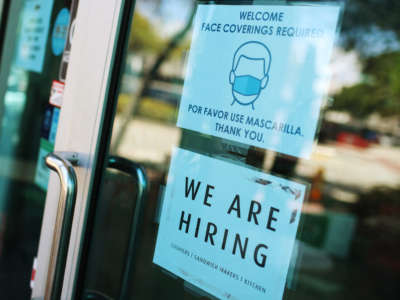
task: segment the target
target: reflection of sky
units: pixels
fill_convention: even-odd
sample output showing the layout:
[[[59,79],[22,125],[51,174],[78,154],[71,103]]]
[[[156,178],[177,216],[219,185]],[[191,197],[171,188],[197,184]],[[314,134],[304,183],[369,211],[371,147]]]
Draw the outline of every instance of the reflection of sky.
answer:
[[[361,50],[362,54],[369,56],[374,56],[382,54],[383,52],[398,51],[400,50],[400,43],[396,36],[394,32],[390,30],[383,30],[375,26],[371,26],[367,32],[361,31],[356,31],[351,33],[350,36],[356,37],[356,49]],[[342,38],[347,38],[343,34]]]
[[[344,87],[353,85],[357,83],[361,80],[361,64],[357,52],[353,51],[347,52],[340,48],[334,49],[332,60],[330,65],[331,71],[331,80],[329,92],[332,94],[339,91]]]
[[[183,26],[187,20],[190,12],[192,8],[192,1],[184,0],[167,0],[169,1],[155,0],[151,1],[147,0],[141,0],[137,2],[137,9],[144,15],[149,18],[152,23],[159,24],[163,23],[160,27],[164,34],[170,34],[174,32]]]

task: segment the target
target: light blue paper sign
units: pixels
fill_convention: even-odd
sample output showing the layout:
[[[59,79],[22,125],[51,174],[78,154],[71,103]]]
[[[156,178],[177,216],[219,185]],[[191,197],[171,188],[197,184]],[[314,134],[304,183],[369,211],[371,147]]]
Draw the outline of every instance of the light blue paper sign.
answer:
[[[46,156],[54,150],[54,145],[45,139],[41,137],[39,151],[34,181],[40,188],[46,191],[47,189],[50,174],[50,170],[49,169],[46,165],[45,160]]]
[[[45,54],[51,15],[53,4],[53,0],[28,0],[30,1],[25,1],[25,3],[22,15],[22,22],[20,30],[20,38],[19,38],[16,61],[16,65],[28,71],[42,72],[43,64]]]
[[[52,36],[52,51],[55,56],[58,56],[62,54],[66,43],[70,16],[69,10],[66,8],[62,8],[64,9],[61,9],[57,16],[53,29]]]
[[[199,5],[195,18],[192,43],[189,56],[187,71],[179,112],[177,126],[184,128],[299,157],[308,158],[311,153],[317,126],[322,101],[327,92],[329,81],[329,65],[341,6],[295,6]]]
[[[53,113],[50,130],[49,135],[49,142],[53,144],[54,146],[55,142],[57,131],[59,120],[60,109],[56,107],[55,107],[53,111]]]
[[[273,300],[282,299],[290,260],[299,222],[305,191],[304,185],[260,172],[181,149],[176,149],[171,162],[153,261],[160,266],[210,294],[222,299],[268,299]]]

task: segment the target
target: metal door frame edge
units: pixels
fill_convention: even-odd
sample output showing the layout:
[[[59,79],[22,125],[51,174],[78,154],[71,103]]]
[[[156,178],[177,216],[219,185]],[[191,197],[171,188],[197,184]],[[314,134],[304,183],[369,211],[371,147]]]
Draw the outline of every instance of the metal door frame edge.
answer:
[[[97,147],[107,98],[108,85],[111,75],[111,71],[123,4],[124,0],[109,0],[105,1],[91,0],[80,0],[76,20],[76,25],[64,93],[63,105],[61,111],[55,146],[55,151],[69,151],[78,153],[79,163],[75,170],[77,175],[78,189],[70,242],[61,299],[72,299],[73,293],[74,280],[78,262],[80,245],[85,221],[87,202],[94,170],[96,166]],[[49,263],[50,246],[52,238],[59,194],[59,184],[57,175],[51,174],[49,183],[38,251],[38,266],[32,295],[32,299],[43,299],[45,290],[45,280]]]

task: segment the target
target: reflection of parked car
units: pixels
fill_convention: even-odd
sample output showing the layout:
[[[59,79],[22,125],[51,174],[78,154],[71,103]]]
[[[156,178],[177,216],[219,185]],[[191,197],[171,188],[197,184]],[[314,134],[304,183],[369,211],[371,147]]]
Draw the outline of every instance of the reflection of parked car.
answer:
[[[352,145],[357,147],[364,148],[368,147],[371,143],[380,143],[379,133],[374,130],[367,128],[358,128],[354,126],[332,122],[324,121],[321,126],[319,137],[319,141],[322,143],[330,141],[334,141],[339,143]]]
[[[368,129],[369,128],[365,128],[361,130],[361,133],[362,137],[371,143],[377,143],[377,145],[380,141],[379,139],[379,135],[376,131]]]
[[[336,140],[337,140],[338,143],[346,144],[362,148],[367,148],[370,144],[370,142],[366,139],[357,134],[346,132],[340,132],[337,136]]]

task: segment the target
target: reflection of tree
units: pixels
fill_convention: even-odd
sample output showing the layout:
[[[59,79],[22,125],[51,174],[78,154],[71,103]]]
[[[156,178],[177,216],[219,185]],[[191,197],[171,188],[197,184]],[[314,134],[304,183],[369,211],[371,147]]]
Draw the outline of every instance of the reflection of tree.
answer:
[[[128,108],[124,112],[122,118],[122,124],[119,130],[116,135],[114,142],[112,146],[112,152],[116,152],[123,139],[125,133],[128,127],[131,118],[136,112],[139,105],[140,101],[143,97],[150,86],[152,82],[157,76],[159,72],[160,68],[180,45],[184,40],[185,37],[189,30],[190,30],[195,13],[196,6],[193,3],[193,7],[188,19],[184,27],[173,36],[166,44],[164,48],[158,55],[155,60],[153,64],[147,71],[145,70],[141,84],[136,97],[130,104]],[[147,38],[143,38],[142,41],[146,41]],[[134,48],[134,44],[130,44]]]
[[[378,29],[384,32],[390,32],[394,34],[394,39],[399,38],[400,36],[400,1],[390,0],[350,0],[346,2],[345,11],[342,28],[342,40],[345,42],[346,48],[354,48],[362,54],[368,52],[368,36],[375,35],[378,33],[373,29]],[[379,42],[385,42],[385,38],[382,34]]]
[[[363,72],[365,77],[364,81],[351,87],[345,88],[336,96],[332,108],[336,110],[343,110],[349,112],[354,116],[361,117],[367,116],[372,113],[378,113],[384,116],[400,115],[400,52],[391,52],[368,58],[364,60]]]
[[[157,53],[161,51],[164,45],[164,42],[154,29],[154,26],[150,23],[148,19],[139,13],[135,13],[131,29],[129,40],[129,50],[137,52],[144,52]]]
[[[345,49],[356,51],[361,59],[361,64],[363,65],[364,81],[348,88],[344,88],[340,93],[334,96],[335,101],[330,109],[345,111],[357,117],[363,117],[377,112],[384,116],[400,114],[400,52],[385,53],[400,39],[400,1],[386,0],[347,0],[341,31],[341,44]],[[297,159],[279,155],[275,160],[271,171],[293,177]],[[380,54],[371,57],[371,40],[381,43],[374,50]]]
[[[396,53],[400,36],[400,1],[386,0],[348,0],[346,6],[343,21],[341,40],[346,49],[356,50],[361,58],[364,78],[363,82],[344,89],[335,96],[335,100],[331,109],[346,111],[357,117],[365,117],[372,113],[378,113],[383,116],[398,115],[400,111],[400,51]]]

